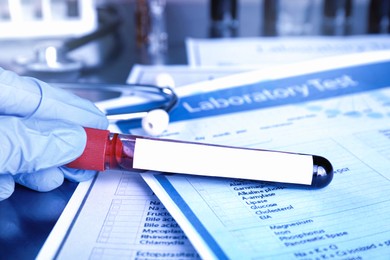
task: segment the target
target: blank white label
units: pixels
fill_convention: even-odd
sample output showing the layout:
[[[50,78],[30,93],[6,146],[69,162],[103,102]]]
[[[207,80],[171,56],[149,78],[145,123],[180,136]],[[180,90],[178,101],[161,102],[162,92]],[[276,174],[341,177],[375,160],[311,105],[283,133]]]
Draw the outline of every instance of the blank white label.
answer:
[[[138,138],[135,143],[133,167],[136,169],[140,169],[176,173],[220,177],[235,178],[266,181],[302,184],[310,185],[312,181],[313,169],[313,156],[307,155],[268,151],[215,146],[203,144],[198,144],[160,140],[154,140]]]

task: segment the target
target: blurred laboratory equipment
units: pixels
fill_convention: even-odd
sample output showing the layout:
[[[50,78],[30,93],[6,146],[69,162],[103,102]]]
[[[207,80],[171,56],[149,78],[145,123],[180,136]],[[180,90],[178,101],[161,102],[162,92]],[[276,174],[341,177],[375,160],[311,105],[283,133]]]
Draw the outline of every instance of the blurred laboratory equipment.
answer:
[[[136,39],[138,47],[139,47],[147,51],[147,54],[153,59],[154,59],[153,63],[161,63],[162,56],[166,53],[168,46],[168,35],[166,25],[165,12],[166,4],[166,0],[137,0],[136,3],[135,17],[136,27]]]
[[[84,34],[96,29],[97,25],[97,21],[94,0],[58,0],[54,1],[16,0],[0,0],[0,39],[35,37],[49,37],[72,36]]]
[[[223,37],[233,37],[237,36],[238,30],[238,0],[209,0],[210,17],[211,21],[210,28],[210,37],[216,38]]]
[[[264,0],[263,13],[264,18],[263,29],[264,35],[269,36],[295,36],[314,35],[318,34],[318,25],[320,21],[320,15],[318,14],[319,6],[319,1],[313,0],[290,1],[288,0]]]
[[[32,74],[41,78],[46,74],[50,75],[54,73],[58,74],[75,73],[79,74],[86,67],[82,60],[76,60],[68,57],[69,53],[89,43],[107,35],[115,33],[121,23],[121,21],[117,15],[114,20],[112,19],[91,33],[78,37],[63,40],[56,42],[52,42],[45,43],[35,48],[35,55],[29,58],[20,58],[16,60],[17,63],[25,68],[27,73]]]
[[[68,81],[77,80],[82,73],[89,73],[106,65],[117,56],[121,49],[120,37],[118,32],[122,24],[122,18],[116,9],[111,4],[93,8],[94,16],[99,16],[99,22],[94,29],[83,34],[77,35],[64,35],[60,36],[56,35],[37,37],[27,36],[21,41],[16,40],[11,37],[3,40],[2,44],[12,44],[15,46],[10,51],[14,50],[17,54],[11,55],[8,68],[22,75],[32,76],[47,81]],[[98,43],[104,38],[112,38],[112,45],[105,44],[105,53],[101,52]],[[80,11],[71,4],[68,9],[62,11],[69,15],[74,16]],[[24,47],[25,43],[31,42],[29,46]],[[45,23],[49,23],[46,19]],[[2,56],[7,54],[5,52]]]
[[[352,32],[352,23],[351,19],[352,11],[352,0],[324,0],[323,16],[323,20],[322,33],[325,35],[339,35],[337,36],[346,35],[350,35]]]
[[[369,33],[378,34],[386,34],[390,32],[390,0],[305,0],[299,1],[277,0],[263,0],[261,12],[262,16],[261,31],[260,35],[265,36],[293,36],[324,35],[333,36],[360,35]]]
[[[369,10],[368,25],[368,33],[381,34],[383,34],[390,33],[390,0],[370,0]]]

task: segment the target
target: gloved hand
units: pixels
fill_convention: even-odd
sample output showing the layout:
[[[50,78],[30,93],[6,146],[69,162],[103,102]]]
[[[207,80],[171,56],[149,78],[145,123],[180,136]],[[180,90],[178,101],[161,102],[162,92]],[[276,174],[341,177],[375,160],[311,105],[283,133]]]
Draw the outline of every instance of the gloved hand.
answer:
[[[108,125],[105,115],[95,107],[93,103],[78,97],[64,90],[52,87],[45,83],[33,78],[21,77],[12,72],[0,69],[0,200],[8,198],[14,190],[15,182],[38,191],[48,191],[56,188],[62,184],[64,177],[70,180],[79,182],[91,178],[96,172],[71,169],[63,166],[80,156],[86,144],[86,134],[82,127],[91,127],[105,129]]]

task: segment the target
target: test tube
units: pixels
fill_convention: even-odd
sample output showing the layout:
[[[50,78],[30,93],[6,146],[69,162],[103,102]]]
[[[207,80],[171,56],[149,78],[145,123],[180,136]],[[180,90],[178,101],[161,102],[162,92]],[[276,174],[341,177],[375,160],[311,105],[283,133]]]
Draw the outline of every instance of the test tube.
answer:
[[[151,26],[149,34],[149,51],[152,53],[159,53],[167,51],[168,38],[168,34],[166,29],[165,12],[166,4],[166,0],[149,0],[150,11],[151,17]]]
[[[188,142],[131,135],[114,133],[104,130],[85,128],[87,136],[87,145],[82,155],[67,166],[72,168],[103,171],[109,169],[116,169],[128,171],[135,170],[149,170],[163,172],[217,177],[234,178],[301,185],[305,185],[314,188],[321,188],[327,186],[333,178],[333,168],[331,164],[326,158],[315,155],[303,154],[227,146]]]
[[[372,0],[370,1],[369,10],[368,32],[374,34],[385,34],[390,33],[390,0]]]
[[[210,6],[210,15],[211,21],[210,32],[210,36],[214,38],[225,37],[233,37],[237,36],[238,26],[238,20],[237,11],[238,5],[237,0],[209,0]]]
[[[324,16],[323,25],[323,34],[326,35],[338,35],[338,36],[351,34],[351,30],[352,26],[351,22],[352,6],[352,0],[324,0],[324,7],[323,12]]]
[[[140,47],[148,43],[148,35],[150,28],[150,18],[149,11],[150,13],[149,7],[148,0],[137,0],[136,3],[135,17],[136,29],[136,41],[138,46]]]
[[[279,1],[273,0],[264,0],[263,3],[263,17],[264,15],[263,24],[263,35],[266,36],[276,36],[277,34],[277,30],[276,26],[277,22],[278,2]]]
[[[264,0],[263,5],[263,34],[267,36],[295,36],[312,35],[317,33],[318,15],[317,17],[316,12],[318,5],[317,1],[313,0],[302,0],[298,1],[284,0]]]
[[[167,49],[168,39],[168,33],[167,35],[165,16],[166,0],[137,0],[136,5],[136,10],[135,14],[136,20],[136,25],[137,43],[139,47],[147,47],[148,51],[152,54],[164,53]]]

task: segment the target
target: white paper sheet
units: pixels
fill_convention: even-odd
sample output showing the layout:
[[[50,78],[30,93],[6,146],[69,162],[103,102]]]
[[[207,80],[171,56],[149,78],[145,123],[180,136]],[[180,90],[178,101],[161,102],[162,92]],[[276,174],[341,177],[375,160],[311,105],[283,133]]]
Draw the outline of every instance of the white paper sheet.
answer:
[[[184,65],[165,65],[167,66],[142,65],[138,64],[133,67],[132,72],[129,76],[128,81],[135,83],[154,84],[158,84],[161,77],[170,77],[174,84],[174,87],[178,87],[204,81],[207,81],[237,73],[248,71],[248,69],[239,67],[217,67],[203,68],[199,67],[195,68]]]
[[[177,259],[200,259],[181,229],[162,204],[137,173],[113,171],[99,173],[95,180],[80,184],[56,226],[39,254],[38,259]]]
[[[190,65],[194,67],[210,67],[214,66],[252,68],[266,68],[277,65],[285,64],[329,56],[380,50],[386,50],[390,49],[390,37],[386,35],[382,36],[350,36],[346,37],[326,36],[290,37],[267,37],[247,38],[213,39],[201,39],[189,38],[186,42],[187,55]]]

